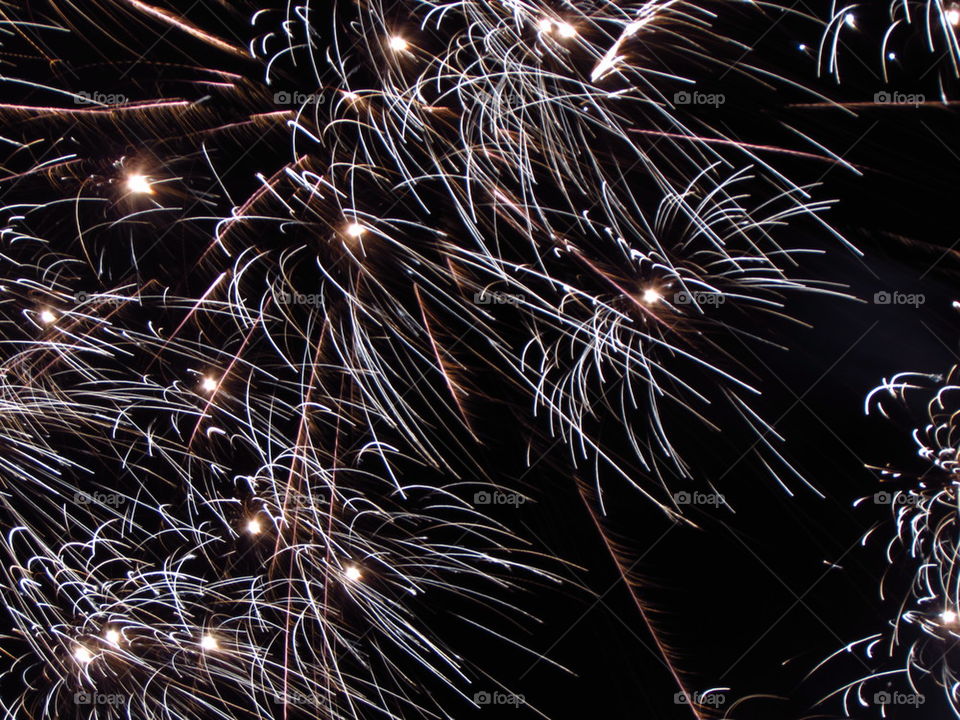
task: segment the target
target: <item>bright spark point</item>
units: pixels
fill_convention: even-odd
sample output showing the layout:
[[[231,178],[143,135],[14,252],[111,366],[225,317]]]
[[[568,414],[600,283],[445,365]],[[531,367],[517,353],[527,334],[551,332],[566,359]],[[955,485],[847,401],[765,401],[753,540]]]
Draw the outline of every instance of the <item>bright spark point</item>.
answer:
[[[143,175],[139,173],[135,173],[128,176],[126,183],[127,188],[130,192],[138,194],[153,194],[154,191],[148,179]]]
[[[200,643],[201,647],[205,650],[209,650],[210,651],[218,649],[218,644],[217,640],[212,636],[208,634],[201,637]]]
[[[253,518],[247,523],[246,527],[247,531],[251,534],[258,534],[262,531],[262,527],[260,522],[258,518]]]
[[[577,31],[575,27],[569,23],[565,22],[557,23],[557,31],[560,36],[564,38],[571,38],[577,35]]]
[[[895,52],[890,52],[887,57],[888,57],[888,60],[892,61],[896,59],[896,57],[897,57]]]
[[[799,43],[798,48],[801,52],[805,52],[808,46],[804,43]]]
[[[396,52],[402,52],[408,50],[408,43],[403,37],[395,35],[389,38],[389,44],[390,48]]]
[[[362,574],[360,570],[355,566],[351,565],[345,569],[345,575],[347,579],[354,582],[358,581],[362,578]]]
[[[654,304],[662,299],[662,295],[654,288],[649,288],[644,291],[643,296],[643,301],[648,304]]]
[[[110,643],[114,645],[119,644],[121,637],[120,633],[117,630],[111,629],[105,633],[105,639]]]
[[[538,23],[538,27],[540,32],[547,33],[551,32],[553,28],[553,21],[548,18],[542,18]]]
[[[960,8],[952,7],[946,11],[945,16],[948,22],[956,28],[960,23]]]
[[[218,385],[217,380],[209,376],[207,376],[202,379],[201,386],[204,391],[211,392],[217,389]]]
[[[852,28],[856,28],[856,16],[852,13],[847,13],[844,18],[846,25]]]
[[[948,624],[952,624],[956,621],[958,616],[956,612],[952,610],[945,610],[941,615],[942,623]]]
[[[349,237],[354,238],[359,238],[366,232],[366,228],[362,225],[358,223],[354,222],[349,224],[346,228],[346,233]]]
[[[46,324],[51,324],[57,320],[56,316],[50,309],[45,309],[40,312],[40,317],[41,321]]]
[[[79,646],[74,649],[74,656],[77,661],[83,663],[88,663],[92,660],[93,656],[91,652],[87,648],[82,646]]]

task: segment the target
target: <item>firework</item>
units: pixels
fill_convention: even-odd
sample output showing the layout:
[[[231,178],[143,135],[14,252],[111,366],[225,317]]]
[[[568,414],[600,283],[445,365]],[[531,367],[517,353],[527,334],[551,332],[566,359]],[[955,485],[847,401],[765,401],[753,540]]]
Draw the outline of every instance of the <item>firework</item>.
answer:
[[[830,19],[826,22],[817,55],[821,71],[841,80],[842,47],[850,41],[849,35],[860,33],[867,27],[871,32],[882,28],[876,50],[885,83],[889,82],[892,70],[902,62],[901,48],[913,44],[923,48],[928,55],[923,67],[925,75],[932,57],[938,76],[943,103],[948,100],[943,93],[945,80],[960,78],[960,47],[957,36],[957,29],[960,25],[960,5],[952,0],[894,0],[886,5],[882,3],[868,4],[841,4],[833,0]]]
[[[870,672],[838,690],[848,717],[859,707],[872,707],[882,714],[893,704],[919,706],[933,701],[933,692],[942,695],[955,715],[960,716],[956,650],[960,596],[957,572],[958,551],[957,446],[960,436],[957,414],[960,409],[960,389],[957,366],[944,375],[901,373],[880,385],[867,396],[866,410],[888,417],[907,408],[915,408],[917,399],[926,400],[926,412],[911,433],[924,470],[916,474],[887,466],[874,468],[887,487],[869,499],[890,506],[895,529],[885,551],[891,570],[880,590],[884,600],[893,595],[900,610],[887,630],[848,645],[836,654],[862,653]],[[875,527],[863,539],[879,533]]]
[[[486,433],[477,420],[486,401],[509,402],[531,447],[566,446],[571,476],[591,475],[581,491],[603,533],[601,475],[620,476],[676,520],[683,516],[672,492],[694,476],[683,450],[733,415],[772,474],[796,474],[751,402],[760,382],[735,360],[761,318],[788,317],[789,294],[836,291],[798,274],[803,253],[781,231],[793,223],[835,240],[811,185],[790,180],[771,163],[778,148],[742,143],[709,117],[725,99],[694,84],[698,73],[720,74],[737,62],[703,50],[726,42],[711,26],[729,5],[668,1],[558,9],[539,3],[344,3],[322,18],[304,7],[226,15],[241,37],[224,37],[184,14],[130,0],[77,7],[56,2],[10,23],[8,45],[22,72],[1,112],[8,121],[0,297],[4,552],[2,596],[10,629],[4,672],[22,692],[3,697],[7,715],[125,717],[395,717],[439,712],[430,698],[436,683],[466,696],[474,671],[427,622],[425,608],[470,606],[515,612],[508,589],[522,576],[555,579],[514,533],[470,502],[476,491],[500,486],[481,469]],[[188,52],[162,44],[145,59],[131,47],[129,25],[197,44]],[[747,65],[739,71],[769,84],[769,74]],[[663,71],[664,56],[684,71]],[[91,46],[105,61],[89,63]]]

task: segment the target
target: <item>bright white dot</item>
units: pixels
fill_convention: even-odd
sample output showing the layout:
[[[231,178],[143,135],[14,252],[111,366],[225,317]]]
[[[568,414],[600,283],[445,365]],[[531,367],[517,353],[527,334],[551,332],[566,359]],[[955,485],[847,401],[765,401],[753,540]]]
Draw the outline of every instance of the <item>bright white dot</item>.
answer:
[[[216,379],[209,376],[207,376],[202,379],[201,383],[201,387],[204,391],[208,392],[212,392],[217,389],[218,383]]]
[[[801,52],[805,52],[807,49],[807,45],[804,43],[799,43],[798,48]]]
[[[947,20],[951,25],[956,26],[960,25],[960,8],[952,7],[946,11],[945,16]]]
[[[345,575],[347,579],[354,582],[358,581],[362,578],[362,574],[360,570],[355,566],[351,565],[345,569]]]
[[[366,228],[358,222],[353,222],[346,226],[346,233],[349,237],[354,238],[359,238],[366,232]]]
[[[560,36],[564,38],[571,38],[577,35],[577,31],[575,27],[569,23],[565,22],[561,22],[557,24],[557,31]]]
[[[154,191],[147,177],[139,173],[133,173],[127,177],[126,185],[128,190],[133,193],[142,194],[153,194]]]
[[[893,61],[896,60],[896,56],[897,57],[895,52],[890,52],[887,57],[889,61]]]
[[[218,649],[218,643],[216,639],[212,635],[206,634],[201,637],[200,643],[201,647],[205,650],[209,650],[210,651]]]
[[[359,99],[359,95],[357,93],[350,91],[344,91],[344,98],[351,102],[355,102]]]
[[[662,295],[654,288],[649,288],[644,291],[643,296],[643,301],[648,304],[654,304],[662,299]]]
[[[260,520],[256,518],[251,518],[248,522],[246,526],[247,531],[251,534],[259,534],[262,530],[262,528]]]
[[[846,25],[852,28],[856,28],[856,16],[852,13],[847,13],[844,18]]]
[[[92,660],[93,656],[91,652],[85,647],[81,646],[77,646],[74,650],[73,654],[75,658],[78,662],[84,663],[88,663]]]
[[[389,45],[392,50],[396,52],[402,52],[408,50],[408,43],[403,37],[396,35],[390,37],[389,41]]]
[[[121,637],[120,633],[114,629],[109,629],[105,634],[105,639],[110,643],[114,645],[119,644]]]
[[[553,28],[553,21],[548,18],[542,18],[538,23],[538,29],[543,33],[550,33]]]
[[[956,622],[958,616],[956,612],[948,609],[944,611],[941,615],[941,620],[946,624],[951,624]]]
[[[56,316],[50,309],[45,309],[41,311],[39,316],[41,321],[46,324],[51,324],[57,320]]]

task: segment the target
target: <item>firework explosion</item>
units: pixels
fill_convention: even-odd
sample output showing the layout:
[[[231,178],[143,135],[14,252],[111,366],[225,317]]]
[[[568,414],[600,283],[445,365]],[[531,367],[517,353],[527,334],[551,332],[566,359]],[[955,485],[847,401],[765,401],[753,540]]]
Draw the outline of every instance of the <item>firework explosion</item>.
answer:
[[[576,481],[603,534],[603,480],[627,482],[673,519],[683,519],[674,492],[696,479],[688,452],[732,416],[777,482],[801,481],[752,403],[764,380],[735,359],[768,319],[789,320],[788,295],[836,290],[802,275],[802,254],[783,229],[793,224],[826,248],[844,243],[819,216],[827,207],[810,183],[791,180],[773,164],[778,157],[842,165],[836,156],[741,142],[708,112],[724,102],[699,82],[731,72],[762,89],[787,81],[740,61],[744,47],[715,27],[765,8],[667,0],[631,4],[455,3],[343,3],[322,12],[306,6],[182,13],[134,0],[54,2],[4,8],[5,74],[0,376],[2,383],[3,604],[7,607],[3,673],[19,691],[2,695],[7,717],[403,717],[444,713],[436,685],[468,700],[476,673],[431,620],[440,607],[476,626],[469,613],[521,614],[508,590],[526,579],[555,580],[551,564],[475,499],[504,488],[483,468],[492,433],[479,421],[486,406],[504,405],[531,451],[567,448],[555,461]]]
[[[944,374],[900,373],[873,389],[866,398],[865,411],[893,421],[898,428],[910,428],[919,468],[906,462],[869,467],[880,482],[877,492],[854,503],[862,508],[872,504],[889,508],[894,523],[876,523],[863,536],[862,543],[884,541],[886,570],[880,584],[880,597],[892,613],[885,629],[845,645],[816,668],[820,672],[849,663],[857,678],[843,684],[825,700],[841,699],[844,717],[960,717],[960,686],[956,669],[960,591],[957,582],[957,528],[958,367]],[[883,110],[898,114],[925,109],[944,109],[955,104],[951,94],[960,75],[958,33],[960,26],[960,4],[943,0],[915,2],[899,1],[889,3],[832,5],[816,55],[819,71],[840,84],[847,74],[871,76],[866,85],[882,84],[871,100],[841,101],[810,105],[851,110]]]
[[[957,420],[960,409],[960,389],[957,366],[944,375],[902,373],[881,384],[868,395],[865,408],[868,413],[874,411],[887,418],[917,409],[917,399],[925,400],[925,412],[912,433],[917,455],[925,467],[918,474],[888,467],[874,468],[885,487],[870,499],[891,508],[896,531],[885,548],[890,571],[881,589],[885,600],[891,596],[900,609],[888,630],[850,644],[837,653],[862,653],[873,671],[837,690],[843,701],[846,716],[854,717],[858,708],[878,707],[885,711],[893,704],[918,707],[932,701],[934,691],[942,695],[955,715],[960,716],[960,686],[955,668],[960,610],[960,586],[957,573],[958,548],[957,449],[960,433]],[[864,542],[879,532],[874,527],[864,538]]]
[[[960,50],[956,30],[960,25],[960,4],[949,0],[894,0],[885,6],[881,3],[840,5],[833,0],[831,13],[817,53],[817,60],[822,72],[841,80],[841,63],[846,36],[859,32],[861,28],[869,28],[868,38],[879,37],[874,57],[878,59],[884,82],[889,81],[893,69],[904,60],[904,51],[912,54],[914,48],[919,48],[924,69],[928,67],[932,58],[939,86],[941,102],[947,103],[945,82],[960,77]]]

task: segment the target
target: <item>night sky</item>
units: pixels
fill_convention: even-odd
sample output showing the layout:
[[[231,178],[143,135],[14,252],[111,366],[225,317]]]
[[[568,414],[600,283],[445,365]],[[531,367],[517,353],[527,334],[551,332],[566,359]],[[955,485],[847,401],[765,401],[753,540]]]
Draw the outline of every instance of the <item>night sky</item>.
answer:
[[[958,663],[957,496],[949,394],[939,464],[917,452],[928,406],[960,354],[957,114],[960,8],[947,2],[763,5],[739,2],[452,2],[353,2],[294,4],[110,0],[4,3],[0,121],[0,525],[0,667],[4,718],[737,718],[959,718]],[[929,374],[916,390],[865,413],[866,394],[903,371]],[[703,314],[676,300],[682,287],[702,292]]]

